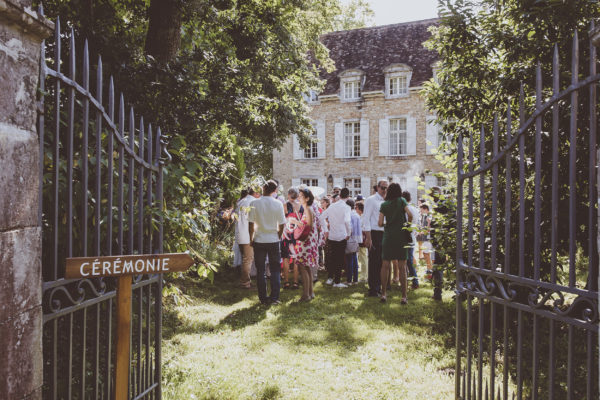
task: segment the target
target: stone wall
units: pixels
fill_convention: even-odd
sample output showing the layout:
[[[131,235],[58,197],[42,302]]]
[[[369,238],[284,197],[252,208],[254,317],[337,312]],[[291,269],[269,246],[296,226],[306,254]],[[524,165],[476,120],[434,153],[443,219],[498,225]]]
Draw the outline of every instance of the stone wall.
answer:
[[[377,177],[400,175],[413,177],[426,171],[439,172],[443,171],[441,164],[436,160],[434,155],[427,154],[426,129],[426,120],[429,115],[426,109],[423,98],[417,90],[411,90],[408,97],[385,99],[383,92],[367,95],[362,102],[340,102],[337,97],[322,99],[319,104],[312,106],[311,119],[325,121],[326,153],[323,159],[293,160],[293,141],[291,137],[280,150],[273,152],[273,167],[274,177],[285,187],[292,185],[292,179],[299,177],[323,178],[331,175],[334,180],[351,177],[369,177],[371,187],[376,183]],[[410,115],[416,119],[416,155],[406,156],[379,156],[379,119],[395,115]],[[353,159],[334,158],[335,137],[334,125],[343,119],[369,119],[369,156],[365,158]],[[327,185],[328,192],[332,190],[333,183],[330,179]]]
[[[31,1],[24,0],[14,1],[0,1],[0,329],[0,398],[5,399],[41,399],[42,373],[42,342],[41,275],[41,234],[38,219],[38,197],[39,193],[38,162],[39,147],[36,126],[36,94],[38,81],[40,46],[42,38],[51,34],[52,25],[30,9]]]

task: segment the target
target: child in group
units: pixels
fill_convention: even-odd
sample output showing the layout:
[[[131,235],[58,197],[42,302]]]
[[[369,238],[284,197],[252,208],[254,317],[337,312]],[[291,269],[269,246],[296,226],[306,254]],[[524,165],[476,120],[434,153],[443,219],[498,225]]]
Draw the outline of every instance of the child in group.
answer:
[[[362,243],[362,239],[361,220],[359,215],[355,210],[355,203],[353,199],[348,199],[346,203],[351,209],[351,222],[352,232],[347,242],[346,251],[347,285],[353,285],[358,283],[358,261],[357,254],[359,250],[359,244]]]
[[[358,257],[360,280],[361,282],[366,281],[366,277],[368,269],[368,252],[367,248],[364,244],[364,230],[363,232],[363,237],[361,242],[359,245]],[[355,209],[356,213],[360,216],[361,224],[361,230],[363,230],[364,223],[363,219],[364,207],[364,201],[357,201],[355,205]]]

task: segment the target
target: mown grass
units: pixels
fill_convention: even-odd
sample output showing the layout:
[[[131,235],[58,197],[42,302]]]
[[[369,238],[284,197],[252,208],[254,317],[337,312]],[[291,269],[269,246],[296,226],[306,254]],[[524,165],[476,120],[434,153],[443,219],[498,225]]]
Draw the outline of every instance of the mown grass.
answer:
[[[299,290],[282,290],[282,305],[266,307],[259,304],[255,290],[249,291],[235,288],[237,277],[231,270],[217,275],[214,283],[183,280],[176,282],[188,297],[184,304],[168,304],[165,310],[163,352],[163,391],[165,399],[365,399],[449,399],[454,397],[454,320],[455,308],[449,292],[441,304],[430,299],[432,290],[429,284],[409,293],[409,305],[401,306],[399,289],[393,289],[386,304],[379,303],[378,299],[364,297],[365,286],[361,284],[347,289],[335,289],[318,282],[315,291],[317,298],[310,303],[297,303]]]

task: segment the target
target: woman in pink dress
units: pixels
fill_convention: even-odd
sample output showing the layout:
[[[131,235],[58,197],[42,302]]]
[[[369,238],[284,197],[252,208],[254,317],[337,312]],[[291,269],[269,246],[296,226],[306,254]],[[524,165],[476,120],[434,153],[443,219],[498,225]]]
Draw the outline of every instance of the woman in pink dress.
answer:
[[[302,205],[303,211],[298,222],[299,230],[307,225],[311,228],[308,237],[304,240],[296,240],[296,261],[301,273],[303,288],[303,294],[299,301],[309,301],[314,298],[312,268],[316,268],[318,264],[318,246],[319,234],[317,224],[317,218],[312,206],[314,201],[314,197],[311,191],[307,189],[301,189],[299,195],[299,199]]]

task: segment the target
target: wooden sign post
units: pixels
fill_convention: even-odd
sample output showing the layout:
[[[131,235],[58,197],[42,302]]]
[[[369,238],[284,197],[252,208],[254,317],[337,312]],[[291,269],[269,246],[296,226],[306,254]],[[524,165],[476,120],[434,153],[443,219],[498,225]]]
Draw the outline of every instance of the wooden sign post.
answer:
[[[130,362],[129,358],[130,350],[131,309],[132,291],[132,275],[147,274],[152,274],[184,271],[194,264],[192,257],[186,253],[173,253],[169,254],[124,255],[116,256],[67,258],[66,263],[65,279],[113,276],[118,277],[116,294],[117,300],[117,333],[115,375],[115,400],[126,400],[128,395],[129,373]],[[161,301],[160,297],[157,301]]]

